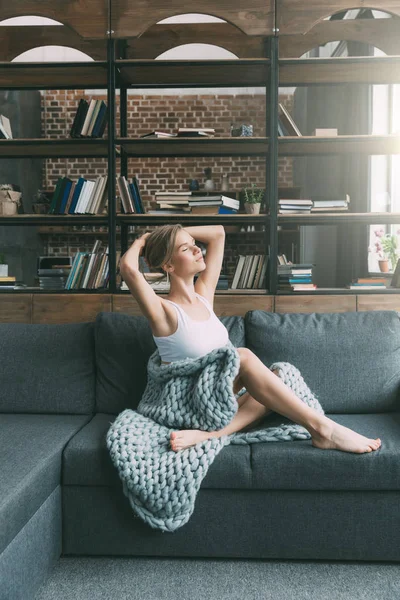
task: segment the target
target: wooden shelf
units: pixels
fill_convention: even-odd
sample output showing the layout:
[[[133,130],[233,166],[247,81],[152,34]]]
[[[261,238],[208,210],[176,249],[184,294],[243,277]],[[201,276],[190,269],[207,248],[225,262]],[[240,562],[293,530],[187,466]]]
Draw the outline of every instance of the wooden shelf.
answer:
[[[313,291],[298,291],[300,292],[280,291],[278,290],[276,295],[283,296],[313,295],[346,295],[363,295],[374,294],[376,293],[381,295],[388,294],[400,294],[400,288],[387,288],[378,290],[360,290],[362,289],[353,290],[345,288],[318,288]]]
[[[116,138],[116,144],[120,144],[122,149],[130,156],[143,157],[165,157],[169,156],[173,157],[216,156],[266,156],[268,153],[268,138],[260,137],[219,137],[199,139],[200,138],[182,138],[158,139],[148,138],[143,139],[137,138]]]
[[[313,213],[305,215],[295,214],[278,215],[278,224],[288,223],[292,224],[303,225],[331,224],[334,225],[342,223],[348,223],[383,224],[387,224],[391,223],[395,224],[400,223],[400,213],[353,213],[349,212],[337,213],[331,212],[333,213]],[[278,234],[282,232],[279,230]]]
[[[388,56],[386,57],[350,57],[328,58],[313,58],[305,59],[299,58],[279,60],[279,86],[286,86],[291,87],[313,85],[329,85],[350,83],[371,84],[391,84],[400,83],[400,56]]]
[[[98,61],[96,62],[58,63],[38,63],[0,62],[0,89],[84,89],[107,89],[107,61]]]
[[[131,224],[144,225],[156,225],[160,224],[181,222],[187,224],[191,222],[195,223],[210,224],[222,224],[231,225],[243,223],[248,224],[267,224],[269,217],[265,214],[253,215],[245,213],[229,215],[225,214],[207,215],[178,214],[174,215],[134,214],[130,215],[126,214],[117,214],[116,219],[117,224],[123,223],[127,225]]]
[[[36,139],[14,139],[0,140],[0,158],[49,158],[53,157],[60,158],[71,158],[80,157],[95,158],[100,157],[107,158],[107,139],[55,139],[40,138]]]
[[[124,83],[128,88],[187,87],[241,87],[256,86],[265,87],[267,82],[270,59],[231,59],[229,60],[146,60],[117,60],[116,64],[120,77],[120,83]]]
[[[339,136],[325,138],[316,136],[282,137],[278,137],[278,151],[280,156],[298,156],[317,155],[315,156],[349,153],[373,155],[388,154],[400,154],[400,135],[386,135],[382,136],[372,135],[337,135]]]
[[[22,214],[16,214],[18,215],[4,216],[0,216],[0,225],[34,225],[38,226],[43,225],[87,225],[91,224],[102,225],[108,225],[108,215],[64,215]]]

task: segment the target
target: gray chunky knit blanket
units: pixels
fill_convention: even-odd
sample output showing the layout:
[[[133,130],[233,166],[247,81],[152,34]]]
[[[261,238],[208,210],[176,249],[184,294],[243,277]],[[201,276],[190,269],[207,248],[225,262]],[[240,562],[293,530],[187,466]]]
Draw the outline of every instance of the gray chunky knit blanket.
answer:
[[[233,391],[233,382],[239,371],[240,358],[237,350],[229,340],[225,346],[215,349],[200,358],[186,359],[163,365],[158,349],[150,356],[147,367],[148,378],[146,387],[136,411],[129,408],[120,413],[111,424],[106,436],[107,447],[123,485],[123,491],[135,513],[154,529],[172,532],[184,525],[193,513],[197,492],[211,464],[226,444],[248,444],[258,442],[302,440],[311,438],[310,433],[303,427],[292,422],[275,427],[263,427],[255,431],[239,432],[210,439],[179,451],[172,450],[170,446],[170,433],[179,429],[200,429],[206,431],[220,430],[230,423],[238,409],[237,398],[247,391],[243,387],[237,395]],[[275,362],[269,368],[279,370],[279,377],[304,402],[324,415],[322,407],[305,383],[298,369],[289,363]]]

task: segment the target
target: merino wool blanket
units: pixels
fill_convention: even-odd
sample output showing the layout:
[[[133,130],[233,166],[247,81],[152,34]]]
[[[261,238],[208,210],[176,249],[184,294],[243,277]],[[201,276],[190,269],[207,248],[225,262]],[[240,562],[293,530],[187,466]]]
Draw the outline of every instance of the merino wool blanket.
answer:
[[[292,422],[275,427],[263,427],[259,430],[235,433],[211,438],[179,451],[172,450],[170,443],[170,432],[182,429],[199,429],[210,432],[222,429],[231,422],[238,409],[237,398],[247,391],[244,387],[236,395],[233,390],[233,384],[240,367],[240,355],[229,339],[227,344],[195,359],[188,358],[163,365],[158,349],[150,356],[147,367],[148,380],[145,390],[136,410],[128,409],[121,412],[111,424],[106,436],[107,447],[123,485],[123,491],[136,515],[155,529],[172,532],[183,526],[188,521],[194,510],[196,495],[209,468],[222,448],[229,444],[248,444],[258,442],[303,440],[312,437],[306,428]],[[289,363],[275,362],[269,368],[278,370],[280,379],[304,402],[323,415],[322,407],[305,383],[298,369]]]

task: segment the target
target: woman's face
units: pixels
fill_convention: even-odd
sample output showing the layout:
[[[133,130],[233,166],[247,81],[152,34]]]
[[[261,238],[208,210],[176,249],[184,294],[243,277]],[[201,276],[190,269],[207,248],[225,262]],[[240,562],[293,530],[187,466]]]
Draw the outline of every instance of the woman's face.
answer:
[[[179,230],[176,237],[174,251],[172,259],[174,270],[178,275],[194,274],[205,269],[206,266],[202,254],[201,249],[195,244],[195,240],[189,233],[184,230]]]

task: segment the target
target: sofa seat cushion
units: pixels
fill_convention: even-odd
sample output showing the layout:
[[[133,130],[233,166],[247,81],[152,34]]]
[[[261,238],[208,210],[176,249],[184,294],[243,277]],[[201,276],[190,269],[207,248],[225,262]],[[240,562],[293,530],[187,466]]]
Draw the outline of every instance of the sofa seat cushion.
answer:
[[[252,457],[253,489],[312,490],[400,490],[400,413],[392,413],[376,414],[326,414],[332,420],[365,436],[374,439],[379,437],[383,443],[378,450],[367,453],[359,454],[335,450],[322,450],[313,446],[311,440],[303,440],[284,442],[255,443],[251,445]],[[264,420],[272,424],[287,423],[288,419],[275,413]]]
[[[70,440],[63,453],[63,485],[122,486],[118,473],[112,462],[106,444],[106,434],[111,424],[116,419],[111,414],[98,413],[79,433]],[[251,488],[250,445],[230,445],[223,448],[214,460],[201,484],[203,488]]]
[[[85,424],[90,420],[91,415],[0,414],[0,554],[8,545],[53,491],[61,483],[61,457],[62,451],[69,439]]]

